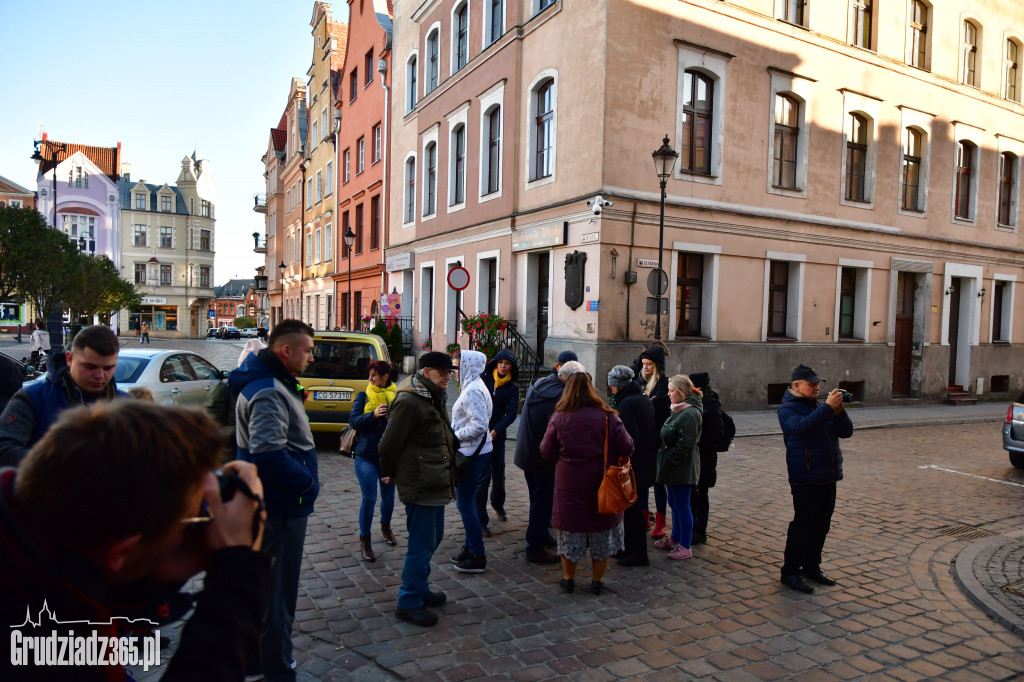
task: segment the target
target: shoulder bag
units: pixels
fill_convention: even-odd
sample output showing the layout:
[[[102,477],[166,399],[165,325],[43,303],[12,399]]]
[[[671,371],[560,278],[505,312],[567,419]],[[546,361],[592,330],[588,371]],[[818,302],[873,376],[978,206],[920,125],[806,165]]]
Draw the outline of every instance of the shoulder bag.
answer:
[[[619,514],[636,502],[637,497],[635,477],[629,459],[618,458],[618,465],[608,464],[608,440],[609,418],[606,414],[604,452],[604,461],[606,465],[604,476],[598,491],[598,513],[603,514]]]
[[[350,424],[341,432],[340,443],[340,452],[349,457],[354,457],[354,449],[357,437],[357,432]]]

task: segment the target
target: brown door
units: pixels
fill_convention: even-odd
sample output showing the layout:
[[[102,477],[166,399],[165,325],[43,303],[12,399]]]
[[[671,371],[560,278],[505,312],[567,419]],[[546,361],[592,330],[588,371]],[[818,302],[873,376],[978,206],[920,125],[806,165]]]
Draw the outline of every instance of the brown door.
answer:
[[[910,395],[911,361],[913,330],[913,307],[915,283],[915,277],[914,273],[898,272],[897,295],[895,318],[892,390],[893,397],[905,397]]]
[[[549,272],[550,254],[546,251],[538,258],[537,317],[537,353],[540,358],[544,358],[544,346],[548,330],[549,310]]]
[[[959,320],[961,282],[960,278],[951,278],[951,285],[952,292],[950,295],[948,329],[948,337],[950,354],[949,363],[948,386],[952,387],[956,385],[956,378]]]

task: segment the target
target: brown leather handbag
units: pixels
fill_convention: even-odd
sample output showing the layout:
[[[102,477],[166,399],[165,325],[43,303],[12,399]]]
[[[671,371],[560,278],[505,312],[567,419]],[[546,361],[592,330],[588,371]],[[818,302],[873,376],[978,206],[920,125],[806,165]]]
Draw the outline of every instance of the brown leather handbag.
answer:
[[[608,464],[608,440],[609,418],[606,414],[604,452],[604,461],[607,467],[601,484],[598,491],[598,512],[602,514],[617,514],[622,512],[637,501],[637,491],[635,477],[629,459],[619,458],[618,465]]]

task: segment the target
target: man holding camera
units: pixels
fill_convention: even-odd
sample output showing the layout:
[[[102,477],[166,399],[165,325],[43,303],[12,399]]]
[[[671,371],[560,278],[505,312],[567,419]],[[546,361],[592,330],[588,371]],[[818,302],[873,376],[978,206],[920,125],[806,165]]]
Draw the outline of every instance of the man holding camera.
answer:
[[[259,616],[271,570],[270,561],[259,554],[262,530],[261,486],[254,465],[234,461],[215,477],[221,440],[219,427],[203,411],[133,400],[120,400],[66,410],[23,460],[18,469],[0,469],[0,590],[0,620],[11,629],[11,655],[0,657],[0,679],[124,680],[137,652],[155,649],[158,635],[148,628],[173,616],[169,605],[181,602],[179,588],[188,578],[205,569],[204,585],[163,680],[239,680],[256,654]],[[60,666],[57,650],[38,652],[16,643],[62,637],[62,651],[75,650],[74,669]],[[219,480],[235,482],[235,493],[225,500]],[[86,653],[80,645],[86,640],[103,642]]]
[[[843,478],[842,455],[838,439],[852,437],[853,425],[844,407],[850,394],[837,388],[832,390],[821,405],[817,401],[822,380],[812,368],[801,364],[793,371],[791,388],[784,394],[778,415],[786,446],[786,459],[794,506],[794,519],[789,525],[780,582],[802,593],[812,593],[813,589],[805,580],[828,586],[837,582],[820,569],[822,549],[829,530],[836,499],[836,483]]]
[[[304,407],[306,392],[296,379],[313,359],[314,330],[302,321],[291,319],[279,322],[270,334],[268,347],[246,357],[239,368],[230,373],[228,388],[238,395],[236,406],[236,439],[238,459],[256,464],[265,490],[268,519],[263,552],[276,560],[267,613],[264,617],[260,645],[261,672],[253,671],[247,679],[294,680],[291,636],[297,599],[301,564],[308,517],[312,512],[319,490],[316,448]]]

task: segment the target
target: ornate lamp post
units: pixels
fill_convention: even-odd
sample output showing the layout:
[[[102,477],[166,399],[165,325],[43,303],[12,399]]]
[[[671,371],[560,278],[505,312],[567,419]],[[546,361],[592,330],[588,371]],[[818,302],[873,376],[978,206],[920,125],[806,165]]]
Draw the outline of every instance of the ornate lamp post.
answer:
[[[670,146],[670,138],[666,135],[660,148],[652,153],[652,155],[660,183],[661,192],[659,230],[659,253],[658,257],[659,281],[658,292],[656,296],[657,302],[657,312],[654,339],[661,340],[661,321],[662,299],[667,279],[663,266],[664,219],[665,215],[666,191],[667,178],[671,175],[678,156],[677,152]]]
[[[53,192],[53,229],[59,229],[57,221],[57,192],[56,171],[58,154],[67,153],[67,144],[62,142],[57,143],[45,139],[34,141],[35,150],[30,159],[39,162],[46,160],[40,152],[43,147],[49,150],[49,160],[52,164],[53,178],[52,182]],[[37,315],[41,313],[46,314],[48,331],[50,335],[51,350],[56,353],[63,349],[63,328],[60,313],[53,314],[49,311],[36,311]]]
[[[346,325],[350,324],[353,318],[352,311],[352,281],[351,277],[352,267],[352,248],[356,239],[356,235],[349,226],[343,236],[347,248],[348,270],[348,306]],[[354,326],[350,327],[350,332]]]

